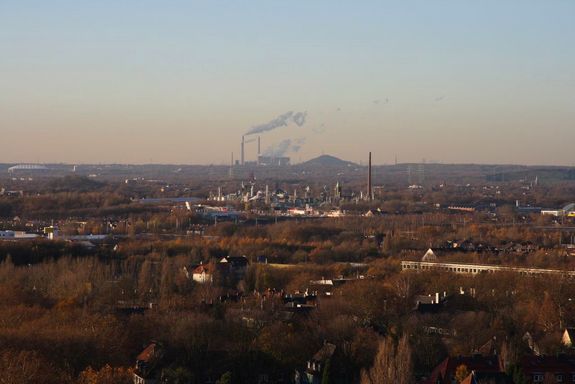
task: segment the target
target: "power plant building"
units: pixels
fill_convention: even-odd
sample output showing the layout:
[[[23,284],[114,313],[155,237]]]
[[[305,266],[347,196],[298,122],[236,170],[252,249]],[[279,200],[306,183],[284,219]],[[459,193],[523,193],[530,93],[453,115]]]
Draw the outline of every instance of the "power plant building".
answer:
[[[269,156],[261,155],[259,156],[258,157],[258,164],[261,166],[286,166],[290,165],[290,157],[280,156]]]

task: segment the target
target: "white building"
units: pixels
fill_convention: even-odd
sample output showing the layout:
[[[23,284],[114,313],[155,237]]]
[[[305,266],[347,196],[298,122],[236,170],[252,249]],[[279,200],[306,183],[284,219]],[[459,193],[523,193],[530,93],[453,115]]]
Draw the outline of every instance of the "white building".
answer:
[[[192,275],[192,280],[201,284],[210,283],[214,282],[213,281],[213,265],[211,264],[201,264],[193,270]]]

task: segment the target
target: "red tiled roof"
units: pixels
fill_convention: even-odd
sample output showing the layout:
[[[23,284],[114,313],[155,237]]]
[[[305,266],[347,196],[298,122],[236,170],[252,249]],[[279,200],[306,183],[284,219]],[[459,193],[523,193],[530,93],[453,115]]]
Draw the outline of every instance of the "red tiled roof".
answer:
[[[464,380],[462,380],[460,384],[473,384],[473,373],[469,374]]]
[[[156,343],[151,343],[137,356],[136,360],[138,361],[149,362],[153,357],[155,353],[156,347]]]
[[[200,274],[204,273],[209,274],[213,273],[213,264],[202,264],[193,269],[192,273],[195,274]]]

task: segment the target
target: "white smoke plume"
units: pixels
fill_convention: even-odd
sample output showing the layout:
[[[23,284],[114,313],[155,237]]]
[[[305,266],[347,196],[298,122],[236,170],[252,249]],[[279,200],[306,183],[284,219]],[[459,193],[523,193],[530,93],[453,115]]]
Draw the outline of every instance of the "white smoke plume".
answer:
[[[295,141],[291,146],[290,148],[289,148],[291,152],[295,153],[299,152],[299,151],[304,143],[305,143],[305,138],[299,138],[295,140]]]
[[[307,116],[307,112],[298,112],[293,115],[292,119],[295,124],[300,127],[304,125]]]
[[[299,138],[294,140],[288,139],[283,140],[279,143],[275,145],[268,147],[263,153],[264,156],[275,157],[279,157],[284,156],[288,153],[297,153],[305,142],[305,138]]]
[[[292,122],[301,127],[305,124],[305,121],[307,116],[307,112],[297,112],[289,111],[275,118],[267,123],[258,125],[251,128],[245,135],[249,135],[256,134],[273,130],[277,128],[288,126]]]
[[[277,157],[283,156],[288,150],[292,144],[292,140],[290,139],[285,139],[279,143],[271,146],[267,148],[266,149],[263,154],[264,156]]]

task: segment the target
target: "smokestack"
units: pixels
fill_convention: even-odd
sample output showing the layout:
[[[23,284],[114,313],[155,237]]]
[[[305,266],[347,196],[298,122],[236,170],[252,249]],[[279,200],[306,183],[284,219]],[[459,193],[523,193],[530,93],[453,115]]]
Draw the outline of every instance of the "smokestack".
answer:
[[[368,169],[368,181],[367,198],[368,200],[372,200],[373,195],[372,192],[372,169],[371,156],[371,152],[369,152]]]
[[[260,135],[259,137],[258,135],[257,150],[257,165],[261,164],[260,163],[260,159],[261,151],[260,153],[261,147]]]
[[[244,163],[244,145],[245,143],[244,136],[242,136],[241,147],[241,156],[240,163],[243,167]]]

